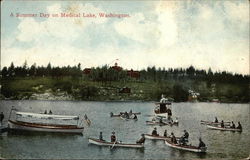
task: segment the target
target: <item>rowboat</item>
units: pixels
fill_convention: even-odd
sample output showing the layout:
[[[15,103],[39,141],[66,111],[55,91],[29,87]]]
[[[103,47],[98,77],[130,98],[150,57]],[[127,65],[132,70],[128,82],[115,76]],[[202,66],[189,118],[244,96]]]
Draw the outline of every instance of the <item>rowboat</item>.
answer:
[[[129,120],[133,120],[137,121],[139,119],[136,118],[135,120],[133,116],[132,118],[131,116],[128,118],[122,115],[122,116],[119,117],[122,119],[128,121]]]
[[[224,131],[233,131],[242,132],[242,129],[234,128],[227,127],[223,127],[211,125],[207,125],[208,128],[211,129],[219,130]]]
[[[175,144],[171,142],[171,138],[167,138],[165,141],[165,144],[170,147],[182,150],[194,152],[206,152],[207,148],[208,147],[202,147],[200,148],[195,146],[187,145]]]
[[[140,115],[142,113],[140,112],[132,112],[134,113],[130,113],[128,114],[135,115],[133,114],[137,115]],[[120,112],[120,114],[125,114],[125,112]]]
[[[166,122],[162,121],[164,122],[154,121],[146,121],[146,124],[149,125],[160,125],[161,126],[166,125],[170,125],[170,126],[174,125],[178,125],[178,122],[174,122],[168,121],[170,122]]]
[[[114,144],[114,142],[110,142],[104,141],[97,139],[92,138],[88,138],[90,144],[93,144],[101,146],[105,146],[118,147],[133,148],[143,148],[144,146],[144,144],[132,144],[118,143],[118,142]]]
[[[51,124],[33,123],[18,121],[9,120],[8,123],[8,125],[9,129],[14,130],[20,130],[31,131],[46,132],[50,132],[67,133],[79,133],[79,134],[83,132],[84,128],[85,127],[79,127],[76,125],[63,125]]]
[[[170,125],[168,124],[163,122],[153,121],[146,121],[146,124],[149,125],[160,125],[161,126],[166,125]]]
[[[201,120],[201,122],[199,123],[206,125],[219,125],[222,123],[220,122],[219,122],[205,121]],[[224,125],[230,125],[231,122],[224,122]]]
[[[168,137],[161,136],[157,136],[149,134],[144,134],[146,139],[157,140],[166,140],[167,138]]]

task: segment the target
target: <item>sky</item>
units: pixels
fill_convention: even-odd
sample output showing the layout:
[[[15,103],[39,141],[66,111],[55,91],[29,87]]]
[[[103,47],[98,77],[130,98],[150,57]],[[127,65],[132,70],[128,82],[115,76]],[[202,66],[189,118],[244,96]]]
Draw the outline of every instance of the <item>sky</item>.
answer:
[[[82,70],[86,67],[94,67],[106,65],[113,65],[116,61],[122,68],[129,69],[139,70],[154,66],[164,68],[186,68],[192,65],[196,68],[201,69],[206,69],[210,68],[214,71],[225,71],[233,73],[249,74],[249,1],[245,0],[233,1],[228,0],[226,1],[184,1],[180,0],[168,1],[67,1],[9,1],[3,0],[1,3],[1,67],[8,66],[13,62],[17,66],[22,66],[26,60],[29,66],[33,64],[46,66],[49,62],[54,66],[65,66],[69,65],[74,66],[81,62]],[[99,17],[99,13],[126,14],[130,17],[119,18],[115,17],[103,18]],[[71,17],[65,18],[60,16],[61,13],[76,14],[80,13],[81,17]],[[16,14],[37,14],[37,17],[17,17]],[[92,18],[82,17],[83,12],[85,14],[95,14],[97,18]],[[46,14],[50,14],[50,17],[40,17],[40,13]],[[51,17],[57,13],[59,17]]]

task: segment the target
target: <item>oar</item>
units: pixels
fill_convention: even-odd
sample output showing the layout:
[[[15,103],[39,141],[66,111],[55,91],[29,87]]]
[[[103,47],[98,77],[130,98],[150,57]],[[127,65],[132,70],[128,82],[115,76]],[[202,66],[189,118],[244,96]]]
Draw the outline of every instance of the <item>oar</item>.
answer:
[[[116,140],[110,149],[114,149],[113,148],[115,145],[117,141],[118,140]]]

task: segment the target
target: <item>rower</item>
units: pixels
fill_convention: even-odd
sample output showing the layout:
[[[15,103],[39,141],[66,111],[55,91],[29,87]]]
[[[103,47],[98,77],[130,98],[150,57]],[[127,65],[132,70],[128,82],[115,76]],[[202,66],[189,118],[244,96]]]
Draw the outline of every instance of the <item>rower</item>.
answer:
[[[156,126],[152,132],[153,137],[154,136],[158,136],[157,130]]]
[[[171,142],[175,144],[177,144],[177,141],[175,136],[173,132],[171,132]]]
[[[137,120],[137,118],[136,114],[134,114],[134,118],[133,119]]]
[[[201,138],[199,138],[199,144],[198,148],[206,147],[205,143],[203,142]]]
[[[132,115],[132,108],[129,112],[129,115]]]
[[[233,121],[232,120],[232,125],[229,127],[235,129],[235,125]]]
[[[45,110],[44,114],[47,114],[47,110]]]
[[[1,112],[0,117],[1,126],[2,126],[2,122],[4,118],[4,116],[3,112]]]
[[[113,117],[114,113],[113,115],[113,112],[110,112],[110,117]]]
[[[242,130],[242,126],[240,122],[238,122],[238,124],[237,129],[238,129]]]
[[[103,138],[102,132],[100,132],[99,139],[99,140],[104,141]]]
[[[184,131],[184,135],[181,137],[180,142],[182,145],[186,145],[187,141],[188,143],[189,134],[185,129]]]
[[[52,111],[50,109],[49,114],[52,114]]]
[[[218,123],[218,121],[217,117],[215,117],[215,121],[213,122]]]
[[[115,132],[112,132],[111,138],[111,142],[116,142],[116,139]]]
[[[163,121],[162,119],[164,118],[160,117],[159,122],[160,124],[164,122]]]
[[[224,121],[222,119],[221,123],[221,127],[224,128]]]
[[[129,116],[129,115],[126,111],[124,114],[125,118],[127,118],[128,120]]]
[[[167,137],[167,129],[166,131],[165,129],[164,134],[164,135],[162,136]]]
[[[141,134],[142,137],[137,141],[135,142],[138,144],[143,144],[145,142],[145,138],[144,134]]]

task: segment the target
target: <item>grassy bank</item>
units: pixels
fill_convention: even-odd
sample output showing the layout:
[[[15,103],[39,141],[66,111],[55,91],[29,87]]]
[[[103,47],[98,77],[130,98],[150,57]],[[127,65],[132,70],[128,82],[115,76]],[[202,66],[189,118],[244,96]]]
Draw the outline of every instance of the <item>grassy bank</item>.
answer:
[[[176,81],[172,80],[166,80],[161,82],[147,81],[134,81],[136,80],[120,81],[98,82],[85,79],[83,77],[79,78],[65,77],[56,78],[48,77],[26,77],[22,78],[16,77],[1,79],[1,99],[36,99],[36,95],[49,94],[48,97],[52,95],[55,96],[65,96],[72,100],[119,100],[117,101],[126,100],[156,101],[160,99],[161,94],[165,94],[168,97],[176,101],[188,101],[189,94],[188,90],[193,90],[199,93],[198,101],[211,101],[214,99],[218,99],[222,102],[249,102],[248,89],[249,86],[236,84],[223,83],[209,84],[205,81],[187,80],[183,81],[183,80]],[[121,93],[122,88],[126,87],[130,89],[130,93]]]

